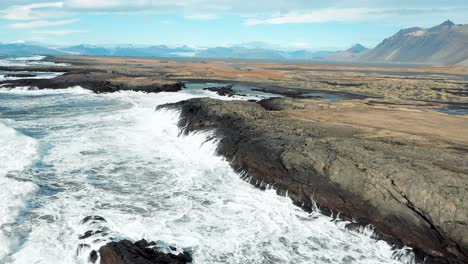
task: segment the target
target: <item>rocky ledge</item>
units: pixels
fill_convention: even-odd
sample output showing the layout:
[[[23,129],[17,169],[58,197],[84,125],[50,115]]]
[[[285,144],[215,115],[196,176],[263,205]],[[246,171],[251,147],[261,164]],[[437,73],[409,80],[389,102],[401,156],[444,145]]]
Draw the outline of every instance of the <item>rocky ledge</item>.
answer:
[[[82,219],[80,222],[81,227],[87,230],[78,237],[81,243],[77,246],[76,256],[84,263],[119,264],[183,264],[192,262],[192,250],[189,248],[181,248],[163,241],[151,242],[142,239],[134,243],[126,239],[116,239],[115,234],[107,225],[107,220],[98,215],[91,215]],[[104,243],[98,250],[91,250],[91,244]]]
[[[0,86],[7,88],[11,88],[20,86],[25,87],[35,87],[39,89],[64,89],[76,86],[80,86],[86,89],[91,90],[96,93],[109,93],[123,90],[138,91],[150,93],[165,92],[177,92],[183,88],[183,83],[174,81],[169,81],[151,77],[149,76],[129,76],[112,72],[87,71],[73,70],[60,76],[50,79],[31,79],[29,78],[17,80],[10,80],[0,81]]]
[[[340,213],[341,217],[355,220],[361,224],[373,224],[381,238],[394,243],[402,243],[413,247],[421,262],[425,257],[425,263],[468,263],[468,150],[460,144],[441,143],[444,147],[436,146],[434,142],[438,140],[416,141],[424,136],[393,132],[399,139],[387,135],[390,131],[346,124],[309,119],[307,115],[319,113],[324,106],[319,103],[313,103],[291,99],[273,99],[257,103],[241,101],[224,101],[202,98],[161,106],[165,108],[176,108],[181,110],[181,119],[179,125],[186,133],[199,130],[215,129],[221,139],[219,153],[227,158],[236,170],[243,171],[254,177],[253,183],[261,187],[263,183],[273,184],[281,194],[287,191],[295,203],[309,209],[313,200],[327,212]],[[385,123],[390,123],[393,112],[383,112],[388,119]],[[379,109],[373,109],[369,115],[378,114]],[[347,108],[341,115],[351,111]]]
[[[111,242],[99,249],[99,259],[101,264],[182,264],[191,263],[192,261],[191,252],[184,250],[180,250],[175,247],[163,245],[153,242],[148,242],[143,239],[134,243],[127,240],[123,240],[118,242]],[[90,255],[90,261],[94,263],[98,261],[98,254],[96,251],[92,251]]]
[[[238,94],[237,93],[233,88],[233,85],[226,85],[228,86],[218,87],[211,87],[203,88],[203,90],[205,90],[215,92],[219,95],[222,96],[232,97]]]

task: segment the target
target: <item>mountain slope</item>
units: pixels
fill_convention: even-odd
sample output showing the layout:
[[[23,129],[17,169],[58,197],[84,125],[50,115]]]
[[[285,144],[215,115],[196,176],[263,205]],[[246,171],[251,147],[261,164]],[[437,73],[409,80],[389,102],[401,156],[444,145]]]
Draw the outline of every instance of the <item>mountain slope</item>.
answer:
[[[318,51],[312,52],[314,51],[301,50],[297,50],[299,51],[295,51],[288,53],[288,57],[292,59],[324,59],[334,53],[330,51]]]
[[[359,60],[370,61],[393,62],[427,63],[446,64],[456,64],[468,59],[468,25],[456,25],[452,22],[448,20],[440,25],[427,29],[417,27],[401,30],[393,36],[386,39],[375,48],[364,53]]]
[[[326,59],[335,52],[329,51],[317,51],[301,50],[287,51],[274,49],[262,48],[252,48],[240,46],[233,46],[231,47],[223,47],[209,48],[196,53],[196,57],[209,58],[216,58],[255,59],[322,59]]]
[[[99,46],[87,45],[81,44],[83,45],[74,46],[61,49],[68,53],[79,55],[109,56],[157,56],[166,57],[175,56],[179,53],[187,53],[194,52],[194,49],[186,46],[171,48],[164,45],[144,47],[126,46],[120,46],[109,48]]]
[[[82,45],[73,46],[61,49],[61,50],[72,54],[81,55],[91,55],[102,56],[109,55],[112,53],[107,49],[102,47],[82,44]]]
[[[36,45],[21,43],[13,43],[11,44],[0,44],[0,55],[9,55],[7,56],[14,55],[53,55],[64,54],[64,53],[54,49],[49,48]]]
[[[346,50],[335,52],[331,54],[329,54],[326,58],[330,60],[338,60],[336,61],[345,60],[352,60],[357,58],[362,54],[367,51],[369,49],[360,44],[356,44],[350,48]]]
[[[254,59],[282,59],[288,56],[281,51],[259,48],[249,48],[237,46],[233,47],[221,47],[209,48],[205,50],[201,51],[196,54],[197,57],[208,58],[231,58]]]
[[[466,59],[466,60],[459,63],[457,64],[462,65],[468,66],[468,59]]]

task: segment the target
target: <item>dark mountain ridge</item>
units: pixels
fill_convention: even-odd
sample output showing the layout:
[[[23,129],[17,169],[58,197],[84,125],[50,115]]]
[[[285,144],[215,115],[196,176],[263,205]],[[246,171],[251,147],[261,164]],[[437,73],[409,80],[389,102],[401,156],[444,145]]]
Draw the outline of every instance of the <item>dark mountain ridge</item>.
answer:
[[[359,59],[364,61],[385,62],[405,62],[418,63],[441,64],[459,64],[468,59],[468,25],[458,25],[448,20],[439,25],[428,29],[416,27],[401,30],[394,35],[382,41],[378,46],[362,55]]]

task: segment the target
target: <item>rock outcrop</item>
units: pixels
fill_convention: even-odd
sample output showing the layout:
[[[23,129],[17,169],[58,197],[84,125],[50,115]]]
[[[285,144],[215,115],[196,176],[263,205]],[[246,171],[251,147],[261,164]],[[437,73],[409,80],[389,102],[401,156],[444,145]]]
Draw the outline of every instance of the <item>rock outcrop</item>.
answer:
[[[468,168],[466,151],[419,145],[409,145],[369,139],[364,139],[360,136],[364,131],[358,127],[332,123],[306,121],[281,117],[255,103],[240,101],[222,101],[203,98],[190,100],[161,107],[181,109],[180,127],[186,132],[209,129],[215,129],[221,139],[219,153],[225,156],[236,170],[244,171],[255,178],[253,184],[267,183],[272,184],[281,192],[287,191],[297,204],[306,207],[310,206],[313,200],[325,208],[346,218],[355,220],[362,224],[373,224],[382,238],[392,242],[399,241],[414,248],[418,257],[428,257],[426,263],[468,263]],[[262,104],[276,110],[281,108],[278,102]]]
[[[108,264],[183,264],[192,262],[192,254],[191,249],[186,249],[180,248],[162,241],[153,242],[149,242],[144,239],[138,241],[134,243],[125,239],[124,240],[116,239],[115,233],[107,227],[107,220],[98,215],[91,215],[81,219],[80,224],[86,231],[79,235],[80,244],[78,245],[76,253],[77,258],[84,262]],[[92,249],[92,245],[96,245],[96,243],[103,244],[97,251]]]
[[[99,249],[100,263],[103,264],[182,264],[191,263],[192,261],[191,253],[185,250],[181,251],[174,247],[168,246],[168,247],[159,245],[154,242],[148,242],[143,239],[134,243],[127,240],[123,240],[118,242],[111,242]],[[90,255],[90,259],[94,264],[98,259],[98,252],[92,251]]]
[[[18,74],[7,74],[3,77],[8,78],[28,78],[35,77],[38,75],[34,74],[26,74],[20,73]]]
[[[221,96],[234,97],[232,96],[239,94],[234,90],[232,85],[226,85],[228,86],[218,87],[211,87],[203,88],[203,90],[205,90],[215,92],[219,95]]]

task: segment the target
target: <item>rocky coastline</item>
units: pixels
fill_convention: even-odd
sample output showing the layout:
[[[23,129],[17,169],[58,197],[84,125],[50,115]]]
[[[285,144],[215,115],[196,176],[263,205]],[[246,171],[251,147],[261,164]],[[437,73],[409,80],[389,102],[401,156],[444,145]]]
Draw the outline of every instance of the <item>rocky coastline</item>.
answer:
[[[285,117],[277,113],[293,109],[298,103],[291,99],[271,99],[258,103],[238,101],[225,101],[203,98],[166,105],[161,108],[181,109],[181,118],[179,124],[184,133],[203,130],[214,130],[221,139],[219,153],[229,160],[234,169],[244,172],[253,177],[251,182],[259,187],[272,183],[281,195],[287,192],[297,205],[308,208],[315,202],[329,213],[339,214],[343,218],[362,224],[372,224],[376,229],[380,238],[396,244],[400,243],[413,247],[420,263],[468,263],[468,233],[466,216],[468,212],[466,151],[456,151],[450,148],[435,148],[422,144],[366,138],[360,136],[367,131],[362,127],[316,121],[312,122]]]
[[[25,87],[33,87],[37,89],[64,89],[77,86],[90,90],[96,93],[110,93],[118,91],[132,91],[152,93],[165,92],[175,92],[180,91],[183,87],[183,83],[176,81],[169,81],[149,76],[131,76],[120,73],[101,71],[72,70],[68,69],[63,75],[50,79],[32,79],[27,76],[23,79],[13,80],[8,80],[0,81],[0,86],[4,88]]]
[[[434,263],[460,264],[468,262],[468,139],[462,131],[468,131],[466,118],[427,111],[457,104],[457,109],[466,106],[466,82],[457,80],[443,84],[448,86],[440,91],[432,87],[441,84],[431,79],[426,80],[369,76],[368,84],[348,85],[361,76],[349,76],[342,82],[321,81],[317,89],[311,87],[307,78],[295,78],[311,73],[297,69],[276,71],[266,69],[256,75],[257,71],[248,71],[249,77],[243,72],[233,72],[231,77],[220,79],[222,83],[250,83],[261,91],[282,94],[288,98],[273,98],[258,102],[236,101],[223,101],[205,98],[188,100],[162,107],[181,110],[180,126],[184,133],[203,130],[215,130],[220,140],[219,154],[227,158],[235,170],[251,175],[250,182],[262,189],[267,184],[273,185],[279,194],[291,197],[295,204],[307,210],[316,205],[325,213],[351,221],[350,227],[371,224],[376,227],[376,237],[397,245],[407,245],[413,247],[419,262],[429,264]],[[218,64],[206,71],[207,65],[168,63],[131,59],[124,66],[114,59],[79,57],[57,62],[74,62],[70,67],[0,68],[7,71],[60,72],[64,74],[52,79],[30,79],[35,76],[12,76],[26,79],[0,81],[0,87],[11,88],[19,86],[43,89],[62,89],[79,86],[97,93],[105,93],[127,90],[152,93],[163,92],[177,92],[184,88],[183,82],[197,77],[200,82],[218,80],[220,74],[227,74]],[[134,243],[124,240],[99,249],[99,256],[107,255],[113,261],[103,263],[131,263],[118,258],[125,252],[137,252],[137,256],[150,255],[154,258],[160,257],[145,249],[154,245],[145,241]],[[332,102],[309,96],[311,92],[325,92],[345,98],[345,102]],[[208,88],[219,95],[231,97],[236,94],[232,86]],[[310,78],[344,78],[331,73]],[[413,85],[419,88],[422,81],[425,85],[416,93]],[[89,256],[92,261],[98,255],[96,251]],[[387,84],[391,89],[380,89],[382,84]],[[455,91],[447,96],[446,91]]]

